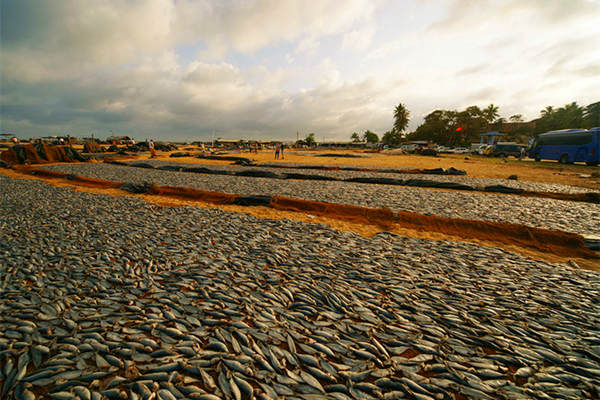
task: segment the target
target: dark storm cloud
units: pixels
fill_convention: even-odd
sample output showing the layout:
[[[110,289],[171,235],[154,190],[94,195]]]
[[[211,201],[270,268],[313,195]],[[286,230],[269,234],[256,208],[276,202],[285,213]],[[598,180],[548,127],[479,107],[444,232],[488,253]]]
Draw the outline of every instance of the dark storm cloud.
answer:
[[[55,126],[68,123],[75,121],[88,121],[94,123],[119,123],[131,120],[132,116],[126,112],[85,111],[64,107],[54,104],[50,105],[46,104],[13,104],[11,105],[0,105],[0,109],[3,119],[17,121],[26,121],[34,124]]]
[[[28,42],[32,45],[44,43],[44,31],[48,29],[50,23],[55,20],[60,16],[56,11],[60,6],[59,2],[55,2],[54,7],[47,2],[43,2],[31,0],[4,0],[0,2],[0,41],[3,47],[11,47],[27,45]]]

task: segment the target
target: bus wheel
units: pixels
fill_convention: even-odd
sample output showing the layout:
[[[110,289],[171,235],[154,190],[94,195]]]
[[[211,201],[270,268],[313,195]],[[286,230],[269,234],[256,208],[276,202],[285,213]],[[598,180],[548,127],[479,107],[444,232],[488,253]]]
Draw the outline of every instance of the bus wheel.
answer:
[[[562,164],[567,164],[568,162],[568,156],[567,154],[563,154],[560,158],[559,162]]]

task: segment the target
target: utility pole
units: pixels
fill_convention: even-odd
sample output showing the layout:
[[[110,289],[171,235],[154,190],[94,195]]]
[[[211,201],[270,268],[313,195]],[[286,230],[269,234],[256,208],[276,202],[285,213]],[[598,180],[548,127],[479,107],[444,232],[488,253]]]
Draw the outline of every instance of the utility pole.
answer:
[[[297,138],[296,142],[298,142],[299,138],[299,133],[298,130],[296,134]]]

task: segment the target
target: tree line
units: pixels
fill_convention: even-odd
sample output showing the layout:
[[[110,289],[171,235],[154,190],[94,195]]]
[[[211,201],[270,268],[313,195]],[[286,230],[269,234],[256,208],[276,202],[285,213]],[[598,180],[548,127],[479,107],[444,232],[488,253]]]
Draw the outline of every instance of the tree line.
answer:
[[[423,122],[415,131],[405,134],[411,112],[401,103],[393,109],[394,124],[391,130],[384,133],[380,141],[378,134],[369,130],[365,131],[362,136],[355,132],[351,135],[352,141],[357,142],[363,141],[374,144],[379,143],[395,146],[406,140],[425,140],[452,147],[469,145],[480,141],[480,133],[496,130],[505,134],[502,140],[526,143],[529,137],[540,133],[559,129],[600,127],[600,102],[595,102],[584,107],[574,102],[558,108],[548,106],[540,111],[540,117],[528,122],[524,121],[521,114],[512,115],[507,119],[500,116],[499,107],[491,104],[484,108],[474,105],[468,107],[461,111],[455,110],[434,110],[425,117]]]
[[[410,113],[404,104],[400,103],[394,108],[393,117],[394,115],[394,123],[392,129],[384,133],[381,139],[381,143],[394,146],[400,144],[404,139],[404,135],[410,119]],[[361,142],[361,140],[372,144],[376,144],[380,142],[379,136],[374,132],[368,130],[363,133],[362,137],[355,131],[351,136],[351,140],[354,142]]]

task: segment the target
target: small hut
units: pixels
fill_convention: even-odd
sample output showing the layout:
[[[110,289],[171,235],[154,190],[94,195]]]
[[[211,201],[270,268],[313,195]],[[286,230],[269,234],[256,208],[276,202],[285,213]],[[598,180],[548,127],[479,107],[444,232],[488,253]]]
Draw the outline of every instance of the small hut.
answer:
[[[504,134],[500,132],[496,131],[489,131],[491,132],[481,133],[480,136],[480,144],[486,144],[491,145],[495,144],[500,141],[500,138],[505,135]]]

